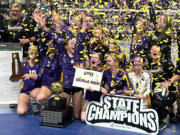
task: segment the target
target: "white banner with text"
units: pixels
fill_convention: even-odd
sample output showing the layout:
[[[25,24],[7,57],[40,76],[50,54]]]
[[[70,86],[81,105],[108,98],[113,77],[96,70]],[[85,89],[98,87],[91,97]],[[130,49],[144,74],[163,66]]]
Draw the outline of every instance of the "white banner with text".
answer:
[[[102,95],[101,98],[100,102],[97,102],[93,101],[89,103],[86,112],[86,123],[90,125],[99,126],[104,127],[117,129],[131,131],[131,132],[135,132],[147,134],[158,134],[159,129],[158,116],[157,112],[155,110],[151,109],[142,109],[143,105],[143,100],[137,99],[133,97],[129,96],[122,96],[118,95],[116,96]]]
[[[100,91],[100,87],[103,73],[101,72],[90,70],[83,69],[79,68],[76,68],[74,79],[73,84],[73,86],[79,87],[87,89],[91,88],[91,89],[96,91]]]

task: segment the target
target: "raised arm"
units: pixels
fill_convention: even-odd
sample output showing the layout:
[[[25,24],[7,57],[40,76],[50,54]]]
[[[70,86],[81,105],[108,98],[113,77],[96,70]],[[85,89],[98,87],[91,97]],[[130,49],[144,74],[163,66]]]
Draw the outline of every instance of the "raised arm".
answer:
[[[131,12],[126,2],[126,0],[122,0],[122,3],[125,9],[126,9],[126,13],[129,14],[131,14]]]
[[[166,88],[167,90],[169,86],[179,80],[180,80],[180,75],[174,75],[173,77],[166,81],[162,83],[162,87]]]
[[[154,30],[155,28],[157,23],[156,20],[156,15],[151,1],[150,0],[146,0],[148,1],[149,9],[150,20],[153,24],[154,26]]]

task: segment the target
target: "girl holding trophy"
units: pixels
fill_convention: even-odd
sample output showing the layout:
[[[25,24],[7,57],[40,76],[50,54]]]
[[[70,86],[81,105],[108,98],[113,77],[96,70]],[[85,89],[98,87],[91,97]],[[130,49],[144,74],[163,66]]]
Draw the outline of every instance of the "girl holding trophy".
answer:
[[[22,62],[21,66],[24,74],[22,78],[23,80],[23,82],[20,89],[20,94],[18,102],[17,112],[19,115],[23,115],[27,112],[29,103],[30,103],[30,99],[31,97],[35,99],[37,96],[39,92],[40,86],[39,78],[38,77],[39,72],[40,74],[41,68],[41,63],[40,63],[37,58],[38,54],[37,46],[31,45],[28,50],[28,52],[29,58],[26,60]]]

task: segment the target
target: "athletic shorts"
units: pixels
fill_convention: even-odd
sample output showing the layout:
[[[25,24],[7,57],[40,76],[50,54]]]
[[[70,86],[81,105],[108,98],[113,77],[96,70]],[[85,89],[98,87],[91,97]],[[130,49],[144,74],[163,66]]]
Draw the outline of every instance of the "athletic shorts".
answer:
[[[43,82],[41,85],[41,87],[44,86],[50,89],[51,91],[50,87],[51,89],[51,85],[52,83]]]
[[[102,94],[101,92],[95,91],[92,92],[92,91],[87,90],[85,96],[85,100],[91,101],[95,101],[100,102],[100,98]]]
[[[74,95],[76,93],[80,91],[83,91],[83,89],[78,87],[73,87],[75,88],[64,88],[64,92],[70,95]]]

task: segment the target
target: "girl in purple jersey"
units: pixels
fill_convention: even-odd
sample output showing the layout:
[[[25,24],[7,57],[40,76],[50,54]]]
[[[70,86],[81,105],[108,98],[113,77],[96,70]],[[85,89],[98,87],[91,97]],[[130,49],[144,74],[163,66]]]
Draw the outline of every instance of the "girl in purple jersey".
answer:
[[[130,49],[130,60],[132,60],[136,55],[141,54],[142,57],[146,59],[147,57],[148,59],[147,55],[149,52],[149,50],[151,46],[150,38],[146,31],[147,27],[146,22],[142,17],[138,17],[138,14],[134,15],[131,12],[128,7],[126,3],[126,0],[121,1],[126,9],[127,14],[130,14],[130,18],[128,20],[133,31],[132,34]]]
[[[124,70],[119,68],[118,65],[119,67],[118,59],[116,55],[110,54],[109,53],[109,57],[108,55],[106,60],[107,70],[104,71],[102,80],[102,84],[101,91],[103,94],[106,94],[110,93],[108,94],[113,95],[117,94],[120,95],[125,94],[125,91],[128,90],[129,90],[130,86],[128,78]],[[107,84],[108,88],[105,88],[105,84]]]
[[[52,95],[52,91],[50,89],[52,83],[56,81],[60,81],[60,64],[58,54],[57,56],[56,51],[52,42],[51,40],[49,43],[48,41],[48,47],[47,54],[48,55],[44,56],[43,61],[43,66],[41,72],[42,73],[37,76],[40,78],[41,78],[41,88],[39,93],[36,99],[37,99],[37,101],[41,102],[45,101]]]
[[[54,44],[58,44],[55,42],[60,42],[65,38],[66,28],[66,27],[62,21],[60,16],[56,11],[52,11],[51,17],[49,22],[49,20],[47,20],[47,16],[46,16],[42,14],[36,14],[36,17],[35,15],[34,19],[38,25],[37,24],[38,28],[38,34],[39,38],[38,42],[40,49],[39,48],[40,52],[42,58],[46,53],[48,46],[46,45],[49,39],[50,39],[51,41],[52,39]],[[52,25],[48,27],[49,23],[52,24]]]
[[[71,94],[72,96],[73,105],[74,113],[74,117],[77,119],[81,118],[80,117],[82,100],[82,88],[80,88],[72,86],[75,73],[75,68],[79,67],[83,67],[83,61],[80,60],[79,50],[78,48],[80,47],[76,47],[76,41],[73,39],[69,39],[71,40],[65,40],[63,43],[63,45],[59,45],[60,49],[59,50],[60,58],[62,70],[63,77],[62,78],[64,87],[64,91],[65,92],[61,93],[61,97],[63,97],[67,98],[67,106],[71,105],[70,104]],[[80,46],[82,45],[77,45]],[[64,45],[64,49],[63,47]]]
[[[41,70],[41,65],[39,61],[38,63],[37,56],[38,54],[37,47],[33,45],[31,45],[28,50],[29,59],[26,59],[28,60],[22,62],[22,69],[24,74],[22,78],[23,80],[23,82],[20,89],[20,94],[18,102],[17,112],[19,115],[23,115],[27,112],[29,103],[30,103],[30,97],[34,98],[34,100],[37,96],[39,92],[40,87],[40,83],[38,78],[38,74],[39,74]]]
[[[88,89],[87,90],[85,96],[85,101],[82,107],[81,115],[81,119],[84,123],[86,115],[86,110],[87,106],[90,101],[98,101],[98,102],[100,101],[100,97],[102,93],[99,91],[94,91],[94,90],[90,88]],[[104,70],[101,68],[102,58],[103,60],[102,54],[98,53],[96,53],[96,52],[92,54],[90,61],[90,67],[87,68],[87,69],[101,72]]]
[[[94,29],[94,33],[92,41],[90,43],[90,48],[89,46],[91,54],[93,52],[97,52],[102,54],[103,56],[104,57],[106,53],[110,52],[109,51],[109,48],[107,39],[106,39],[104,30],[103,29],[99,27],[95,27]]]
[[[127,64],[125,52],[124,54],[121,49],[119,44],[117,42],[113,41],[114,42],[110,42],[109,47],[109,52],[112,53],[116,54],[119,59],[119,67],[124,68],[122,69],[126,70],[128,64]]]

